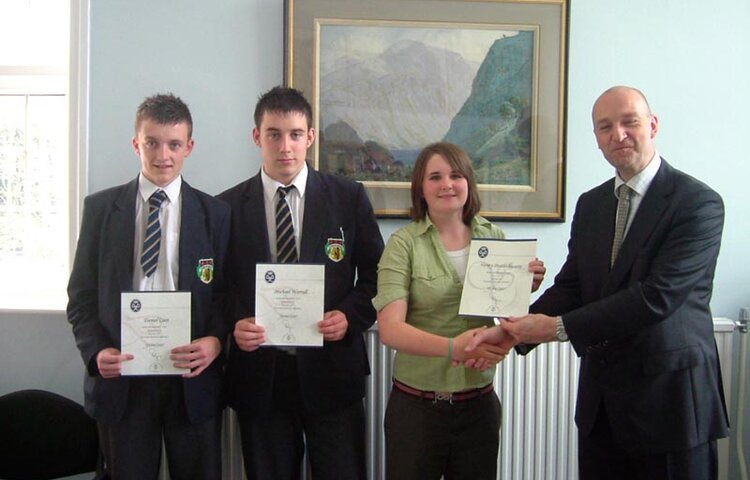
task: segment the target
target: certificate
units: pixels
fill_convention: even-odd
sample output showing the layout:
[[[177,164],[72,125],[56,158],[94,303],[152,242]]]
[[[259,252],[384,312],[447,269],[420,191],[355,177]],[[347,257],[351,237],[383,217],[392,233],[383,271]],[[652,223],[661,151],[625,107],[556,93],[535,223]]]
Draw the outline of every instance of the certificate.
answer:
[[[324,299],[325,269],[324,265],[299,264],[256,264],[256,298],[255,313],[256,323],[265,327],[266,345],[295,346],[323,346],[323,335],[318,330],[317,323],[324,318]]]
[[[530,302],[533,274],[528,271],[528,265],[536,256],[536,240],[472,239],[470,248],[459,311],[461,315],[500,317],[521,316],[527,314]]]
[[[164,292],[147,291],[149,292],[122,292],[121,297],[121,352],[132,354],[134,359],[122,362],[122,375],[174,375],[187,373],[186,369],[176,369],[169,357],[172,349],[176,347],[191,344],[191,292]]]

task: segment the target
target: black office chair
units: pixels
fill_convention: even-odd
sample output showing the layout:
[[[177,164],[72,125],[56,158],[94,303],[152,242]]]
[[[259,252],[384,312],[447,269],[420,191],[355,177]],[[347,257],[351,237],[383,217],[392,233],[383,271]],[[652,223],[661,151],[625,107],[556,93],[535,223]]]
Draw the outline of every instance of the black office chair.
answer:
[[[96,424],[85,412],[82,406],[71,400],[51,392],[36,390],[24,390],[0,396],[0,478],[8,480],[45,480],[96,471],[98,457],[98,438]]]

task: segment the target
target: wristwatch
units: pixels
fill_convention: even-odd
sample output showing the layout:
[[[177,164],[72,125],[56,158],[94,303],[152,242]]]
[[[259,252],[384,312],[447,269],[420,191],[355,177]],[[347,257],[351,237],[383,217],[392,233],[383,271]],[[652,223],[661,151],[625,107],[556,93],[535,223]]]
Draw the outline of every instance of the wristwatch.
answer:
[[[569,340],[569,338],[562,320],[561,316],[556,317],[556,327],[555,336],[556,340],[560,342],[564,342]]]

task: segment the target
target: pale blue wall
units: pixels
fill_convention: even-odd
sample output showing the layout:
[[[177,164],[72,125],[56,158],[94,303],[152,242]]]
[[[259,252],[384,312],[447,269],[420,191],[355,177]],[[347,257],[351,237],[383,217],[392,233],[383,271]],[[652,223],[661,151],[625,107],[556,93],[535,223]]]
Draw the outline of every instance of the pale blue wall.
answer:
[[[740,307],[750,305],[750,232],[746,202],[741,196],[750,178],[746,113],[750,111],[750,94],[747,87],[750,69],[750,3],[746,0],[703,1],[699,0],[571,0],[566,199],[568,220],[578,195],[614,174],[597,150],[590,124],[590,106],[602,90],[616,83],[641,87],[662,123],[656,146],[674,166],[700,178],[720,192],[726,203],[726,227],[715,283],[714,315],[735,318]],[[260,156],[250,137],[252,109],[259,93],[282,81],[282,0],[128,0],[95,0],[91,2],[89,192],[124,182],[137,175],[138,161],[130,145],[135,107],[146,95],[169,90],[185,98],[194,114],[196,149],[186,163],[185,178],[195,186],[214,194],[258,171]],[[63,314],[25,315],[0,312],[0,394],[20,388],[48,388],[81,400],[81,365]],[[557,271],[564,257],[569,228],[568,224],[502,224],[509,236],[538,237],[540,254],[552,272]],[[380,225],[385,237],[405,222],[384,220]]]
[[[144,97],[159,92],[173,92],[187,102],[193,116],[196,145],[192,155],[186,161],[184,173],[190,184],[211,193],[217,193],[256,171],[260,160],[252,140],[252,110],[259,94],[283,80],[283,2],[279,0],[223,0],[216,2],[201,0],[136,0],[132,1],[93,0],[91,6],[90,112],[89,190],[94,191],[132,179],[139,171],[139,161],[133,152],[131,142],[135,109]]]
[[[746,28],[750,17],[750,1],[730,0],[715,4],[703,1],[635,0],[626,3],[598,0],[572,0],[570,36],[566,201],[569,220],[578,195],[614,174],[596,148],[590,121],[591,104],[604,89],[617,83],[641,87],[661,121],[658,149],[673,165],[705,181],[723,195],[727,208],[725,234],[715,285],[714,314],[735,317],[740,306],[750,304],[750,272],[745,267],[750,230],[741,226],[740,178],[750,178],[750,163],[744,159],[745,126],[740,119],[750,108],[750,89],[741,88],[750,72],[750,34]],[[185,176],[194,186],[215,194],[258,171],[260,156],[250,137],[252,109],[259,93],[282,81],[283,29],[281,0],[169,1],[134,0],[126,2],[107,0],[91,2],[91,41],[89,191],[93,191],[128,180],[136,175],[139,166],[130,144],[134,110],[143,97],[158,91],[173,91],[188,102],[194,114],[196,149],[186,163]],[[563,260],[569,224],[523,224],[503,224],[510,236],[538,236],[541,256],[555,272]],[[386,236],[404,222],[383,220],[381,227]]]

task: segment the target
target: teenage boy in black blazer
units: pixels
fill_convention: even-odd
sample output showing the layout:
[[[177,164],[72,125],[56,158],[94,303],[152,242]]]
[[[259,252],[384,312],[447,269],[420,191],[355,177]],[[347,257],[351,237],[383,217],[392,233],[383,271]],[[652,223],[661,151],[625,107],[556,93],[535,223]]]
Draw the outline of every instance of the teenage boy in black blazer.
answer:
[[[376,314],[370,302],[376,291],[376,269],[384,245],[370,203],[362,185],[343,177],[317,172],[306,165],[306,155],[315,138],[310,105],[298,90],[276,87],[263,95],[256,106],[253,139],[262,152],[263,166],[259,174],[219,195],[233,208],[229,260],[229,277],[234,300],[234,332],[227,371],[228,402],[238,413],[245,465],[249,480],[264,479],[272,480],[298,479],[303,453],[307,447],[314,479],[365,479],[365,420],[363,403],[365,378],[370,372],[362,333],[374,323]],[[324,338],[323,348],[297,348],[292,352],[262,345],[265,340],[263,327],[255,324],[255,268],[257,263],[277,261],[276,228],[274,208],[280,197],[279,187],[293,187],[285,196],[293,219],[296,255],[300,263],[325,264],[325,315],[317,325]]]
[[[66,313],[85,364],[85,408],[98,423],[101,445],[107,469],[113,479],[155,479],[158,474],[163,439],[165,444],[171,479],[217,479],[221,477],[221,413],[223,408],[221,350],[231,325],[226,321],[222,289],[229,230],[229,207],[223,202],[192,188],[181,177],[183,162],[193,149],[192,120],[188,107],[174,95],[156,95],[145,100],[138,108],[133,146],[143,166],[137,178],[125,184],[95,193],[86,198],[76,255],[68,287],[69,302]],[[185,370],[183,376],[121,377],[122,363],[133,359],[133,355],[120,352],[120,293],[134,290],[178,290],[191,292],[191,343],[171,350],[174,366]],[[143,266],[141,260],[149,213],[149,198],[161,190],[165,198],[158,208],[161,234],[154,267]]]

